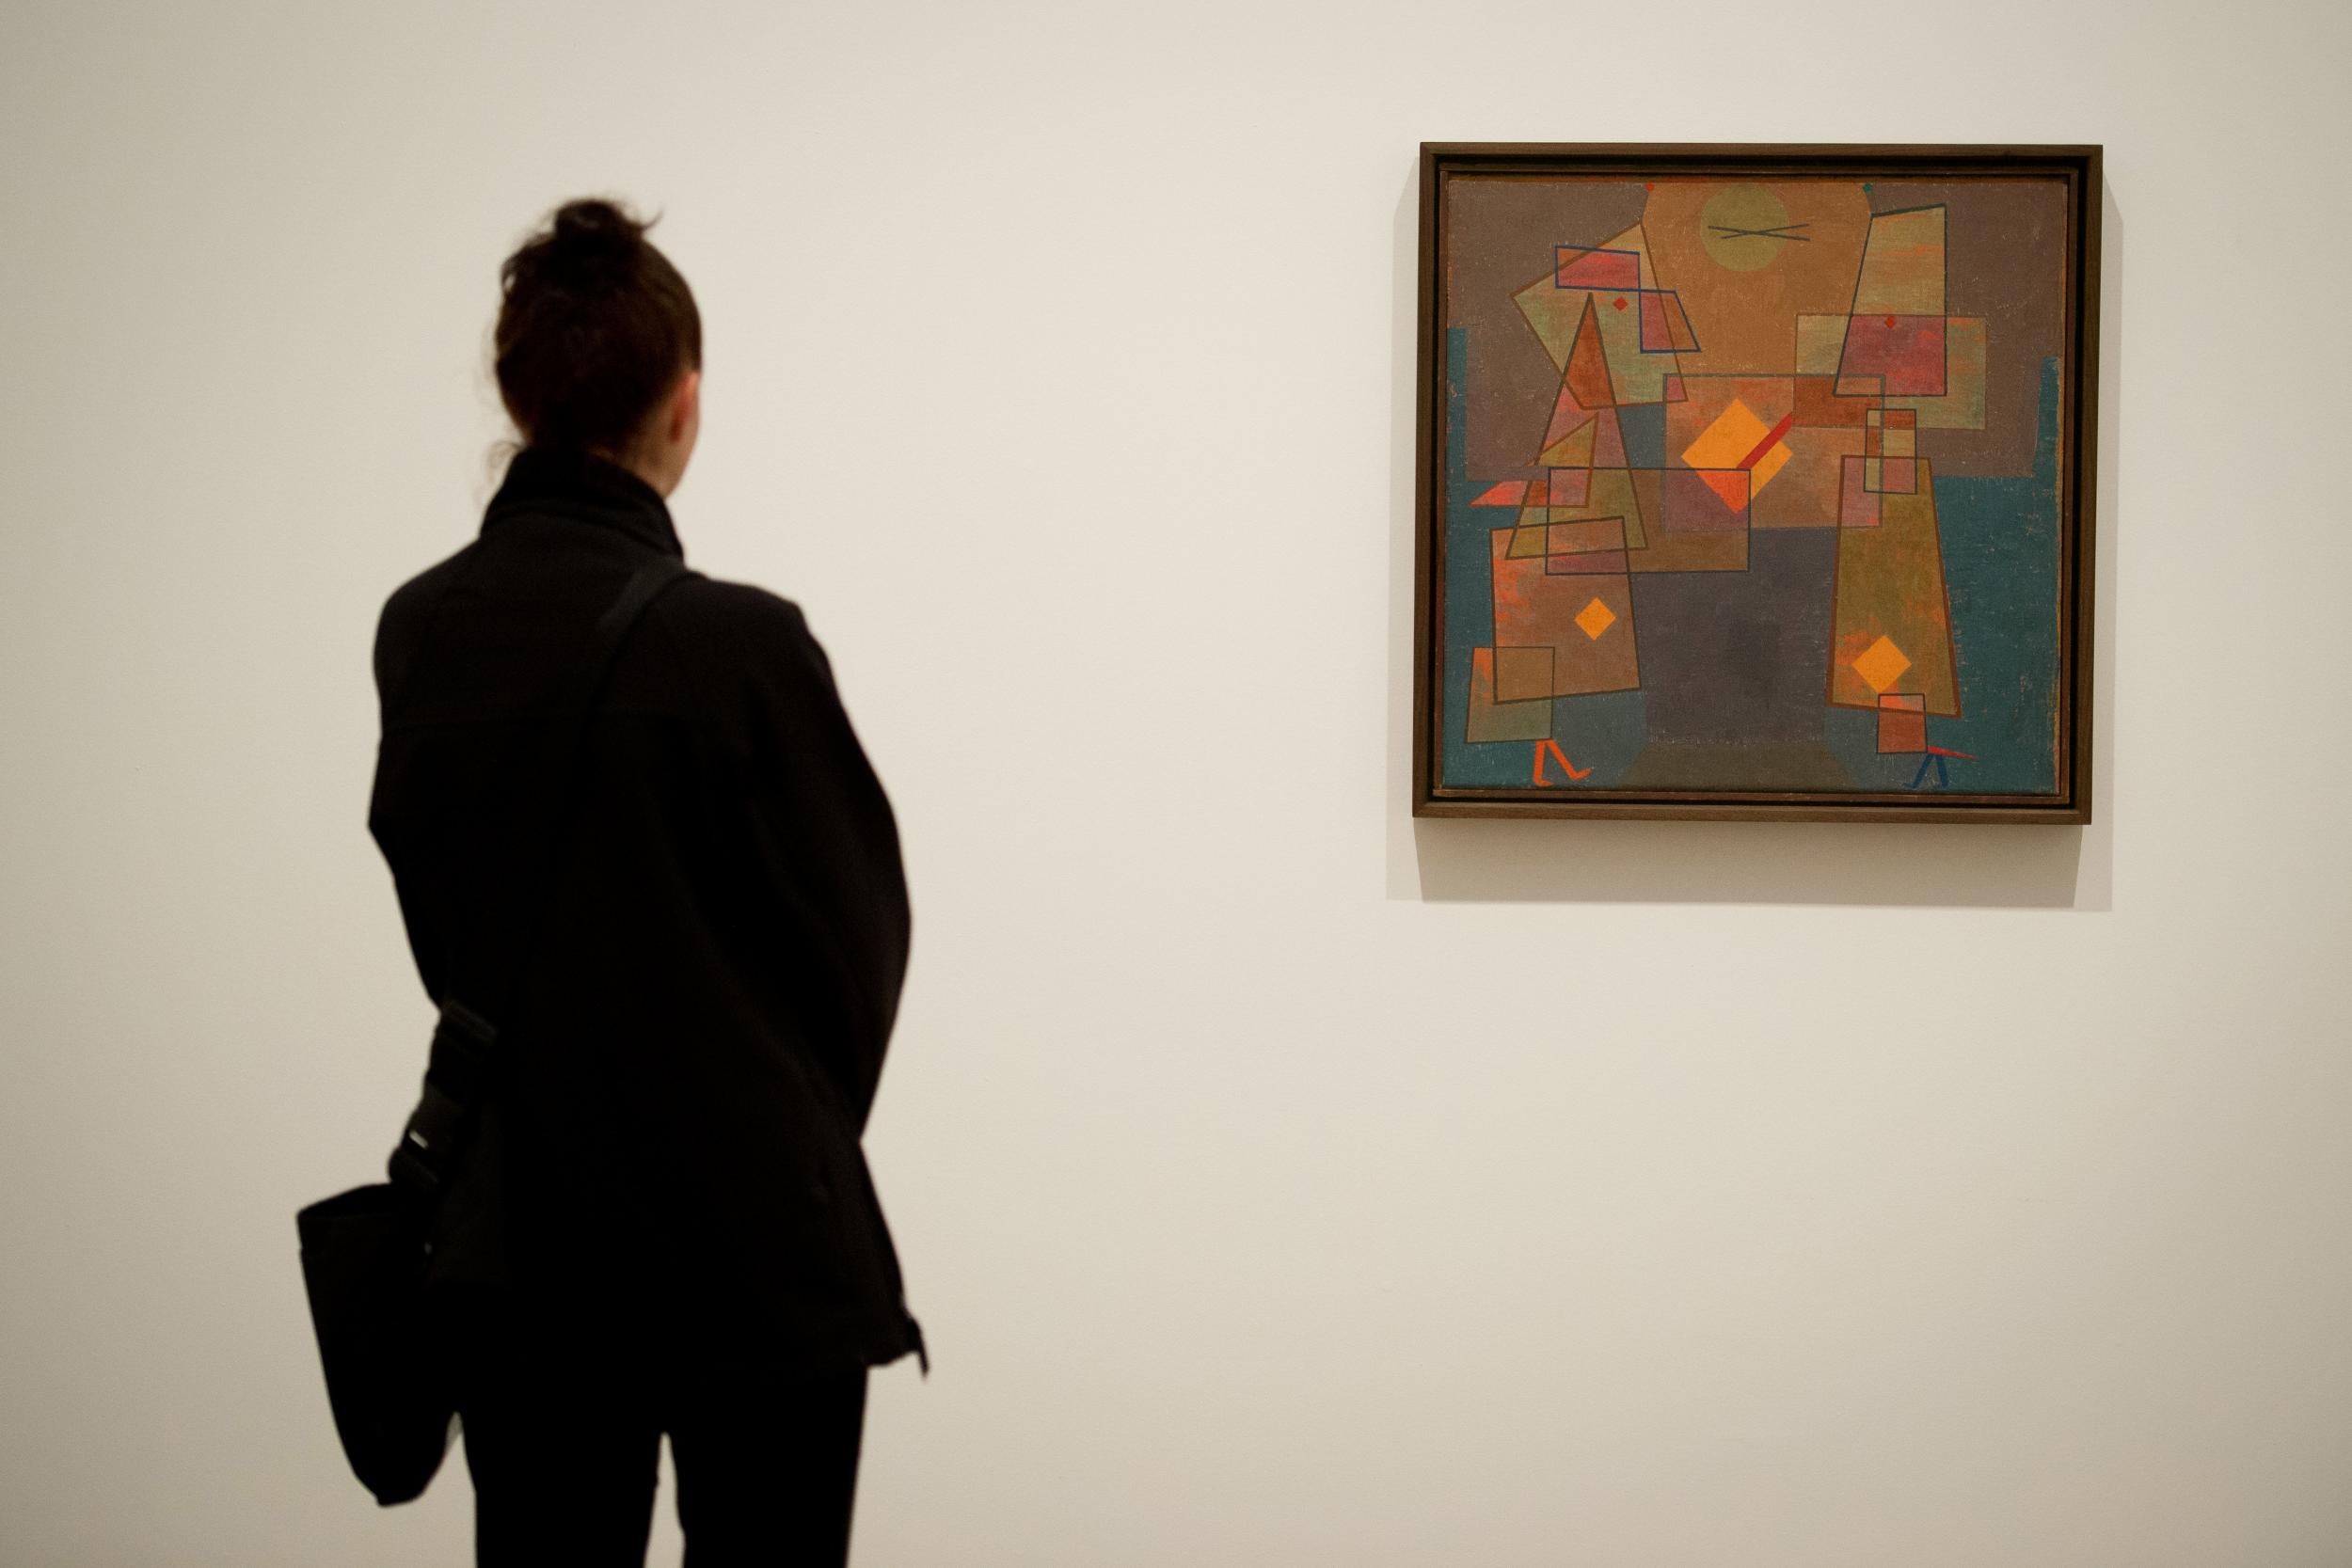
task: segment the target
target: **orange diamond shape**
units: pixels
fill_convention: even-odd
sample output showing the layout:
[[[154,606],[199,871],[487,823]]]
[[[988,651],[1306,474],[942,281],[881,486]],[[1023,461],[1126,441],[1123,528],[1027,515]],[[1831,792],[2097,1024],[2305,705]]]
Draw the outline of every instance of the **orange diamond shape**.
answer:
[[[1575,622],[1585,633],[1589,639],[1597,641],[1618,618],[1598,597],[1595,597],[1575,616]]]
[[[1852,661],[1852,667],[1874,692],[1883,693],[1913,663],[1889,638],[1883,635]]]
[[[1769,432],[1770,427],[1735,397],[1704,432],[1682,451],[1683,462],[1691,467],[1705,469],[1735,469],[1740,467],[1745,457]]]
[[[1775,440],[1767,450],[1757,450],[1774,431],[1736,397],[1683,451],[1682,460],[1688,467],[1704,471],[1700,477],[1722,498],[1726,507],[1737,512],[1746,506],[1752,494],[1761,490],[1791,457],[1786,440]]]

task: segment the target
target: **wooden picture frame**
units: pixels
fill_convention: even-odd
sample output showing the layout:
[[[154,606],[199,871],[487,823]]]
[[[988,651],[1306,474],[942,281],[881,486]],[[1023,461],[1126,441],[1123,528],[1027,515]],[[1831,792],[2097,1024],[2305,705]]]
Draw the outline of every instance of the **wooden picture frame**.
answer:
[[[2098,147],[1423,144],[1421,158],[1413,815],[2085,824],[2091,806],[2093,561],[2101,153]]]

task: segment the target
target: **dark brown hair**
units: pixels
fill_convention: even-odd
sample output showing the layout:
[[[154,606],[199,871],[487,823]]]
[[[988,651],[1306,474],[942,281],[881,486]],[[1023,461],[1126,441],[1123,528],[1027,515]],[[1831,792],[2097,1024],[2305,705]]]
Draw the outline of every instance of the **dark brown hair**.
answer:
[[[644,236],[657,219],[641,221],[613,201],[592,198],[565,202],[501,264],[502,301],[495,330],[495,369],[502,401],[526,442],[534,447],[617,455],[625,451],[680,376],[701,365],[701,322],[691,290],[669,260]]]

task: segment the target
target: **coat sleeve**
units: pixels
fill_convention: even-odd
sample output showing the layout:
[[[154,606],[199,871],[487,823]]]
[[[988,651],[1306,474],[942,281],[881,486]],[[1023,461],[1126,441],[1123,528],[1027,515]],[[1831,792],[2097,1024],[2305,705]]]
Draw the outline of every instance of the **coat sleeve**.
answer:
[[[446,965],[436,942],[416,879],[419,874],[397,835],[390,807],[407,794],[397,769],[402,753],[391,742],[389,729],[407,691],[411,671],[432,615],[460,570],[461,557],[453,557],[405,581],[389,595],[379,612],[370,664],[378,698],[378,744],[366,816],[368,830],[391,874],[412,957],[427,997],[439,1001],[446,979]]]
[[[828,658],[794,604],[756,590],[739,590],[739,607],[744,664],[740,714],[760,873],[778,901],[794,951],[775,955],[805,1043],[839,1090],[855,1129],[863,1131],[876,1092],[901,990],[909,949],[911,919],[895,817],[838,695]]]

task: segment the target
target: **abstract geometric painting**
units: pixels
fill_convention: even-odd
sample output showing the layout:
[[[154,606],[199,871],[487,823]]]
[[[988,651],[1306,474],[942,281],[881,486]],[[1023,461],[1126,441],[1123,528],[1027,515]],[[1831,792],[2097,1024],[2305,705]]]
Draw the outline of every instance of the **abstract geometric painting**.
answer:
[[[1613,816],[2072,822],[2089,821],[2091,440],[2100,182],[2097,149],[1574,148],[1423,147],[1415,811],[1420,815]]]

